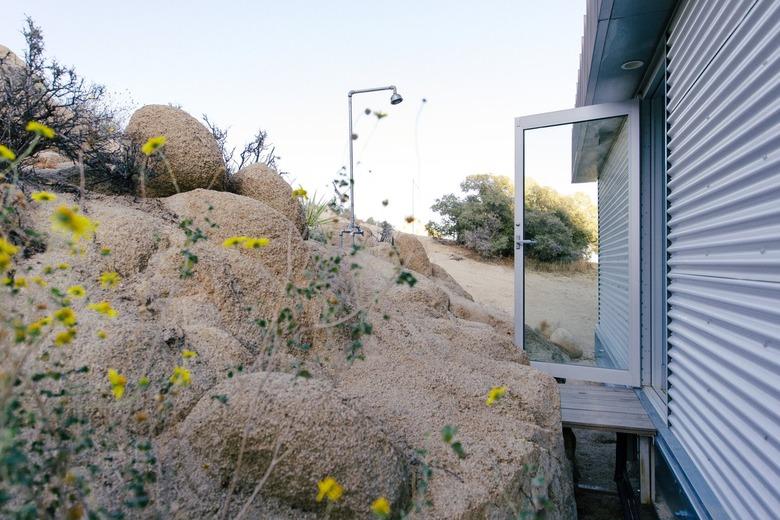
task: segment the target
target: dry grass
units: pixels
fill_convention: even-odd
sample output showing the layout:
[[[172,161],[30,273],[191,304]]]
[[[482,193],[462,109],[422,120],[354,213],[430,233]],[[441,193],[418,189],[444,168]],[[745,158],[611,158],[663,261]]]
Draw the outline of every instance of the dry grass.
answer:
[[[569,274],[579,273],[596,275],[598,264],[584,260],[580,260],[571,262],[541,262],[537,260],[526,258],[525,263],[526,269],[541,272]]]
[[[542,262],[531,258],[525,257],[525,268],[532,271],[549,273],[564,274],[587,274],[595,276],[597,274],[598,264],[584,260],[579,260],[571,262]],[[477,252],[451,239],[432,237],[435,242],[458,250],[457,252],[462,256],[478,262],[495,265],[501,265],[513,267],[514,263],[514,257],[510,256],[486,258],[482,256]]]

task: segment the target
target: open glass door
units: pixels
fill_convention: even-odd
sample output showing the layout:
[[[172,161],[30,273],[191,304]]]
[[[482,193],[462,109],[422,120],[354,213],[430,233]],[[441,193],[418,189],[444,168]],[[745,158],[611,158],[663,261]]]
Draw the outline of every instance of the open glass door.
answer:
[[[638,104],[634,101],[589,106],[516,118],[515,227],[515,341],[528,355],[534,366],[556,377],[635,386],[640,385],[639,246],[639,128]]]

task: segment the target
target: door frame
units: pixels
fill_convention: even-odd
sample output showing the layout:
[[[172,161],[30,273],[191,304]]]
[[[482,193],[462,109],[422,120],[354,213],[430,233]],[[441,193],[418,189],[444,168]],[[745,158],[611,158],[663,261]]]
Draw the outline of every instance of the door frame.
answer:
[[[515,280],[515,298],[514,315],[515,343],[519,348],[524,349],[524,286],[525,282],[523,246],[524,232],[524,131],[529,130],[621,116],[627,116],[629,148],[628,154],[629,172],[629,228],[628,232],[629,250],[628,254],[629,274],[629,367],[624,370],[545,362],[530,362],[533,366],[556,377],[640,387],[641,378],[640,311],[640,153],[639,142],[640,132],[639,99],[623,102],[591,105],[564,110],[531,115],[515,118],[515,252],[514,258]]]

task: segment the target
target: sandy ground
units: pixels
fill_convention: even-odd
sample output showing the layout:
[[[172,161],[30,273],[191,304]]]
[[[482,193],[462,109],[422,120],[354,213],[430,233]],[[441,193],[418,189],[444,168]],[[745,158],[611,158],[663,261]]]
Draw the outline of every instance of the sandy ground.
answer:
[[[580,273],[568,274],[549,273],[527,270],[525,274],[526,323],[535,329],[545,319],[553,329],[561,326],[569,331],[583,350],[583,358],[576,363],[586,362],[593,359],[594,333],[597,317],[597,280],[595,274]],[[500,309],[511,316],[514,311],[514,270],[511,262],[500,262],[490,263],[477,259],[473,252],[461,247],[438,242],[429,237],[419,237],[431,261],[440,265],[447,271],[480,303]]]

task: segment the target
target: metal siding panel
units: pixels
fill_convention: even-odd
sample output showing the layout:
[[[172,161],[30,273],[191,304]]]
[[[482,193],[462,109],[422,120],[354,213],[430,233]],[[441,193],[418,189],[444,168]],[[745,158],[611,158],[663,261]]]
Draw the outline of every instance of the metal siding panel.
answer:
[[[624,124],[617,137],[598,179],[598,213],[599,241],[598,282],[599,305],[597,333],[612,362],[619,368],[628,368],[629,328],[629,274],[628,261],[629,255],[628,224],[629,218],[628,125]]]
[[[729,514],[735,518],[770,518],[780,510],[780,318],[780,2],[768,0],[687,1],[670,27],[668,42],[668,243],[669,425]]]
[[[699,1],[689,0],[677,19],[669,38],[669,76],[668,81],[670,106],[675,107],[696,81],[698,73],[705,69],[708,63],[718,52],[721,45],[727,40],[730,33],[739,23],[756,0]]]
[[[580,64],[578,73],[578,77],[575,106],[583,106],[586,102],[587,89],[591,71],[599,18],[598,13],[601,6],[600,0],[587,0],[583,36],[581,42]]]

